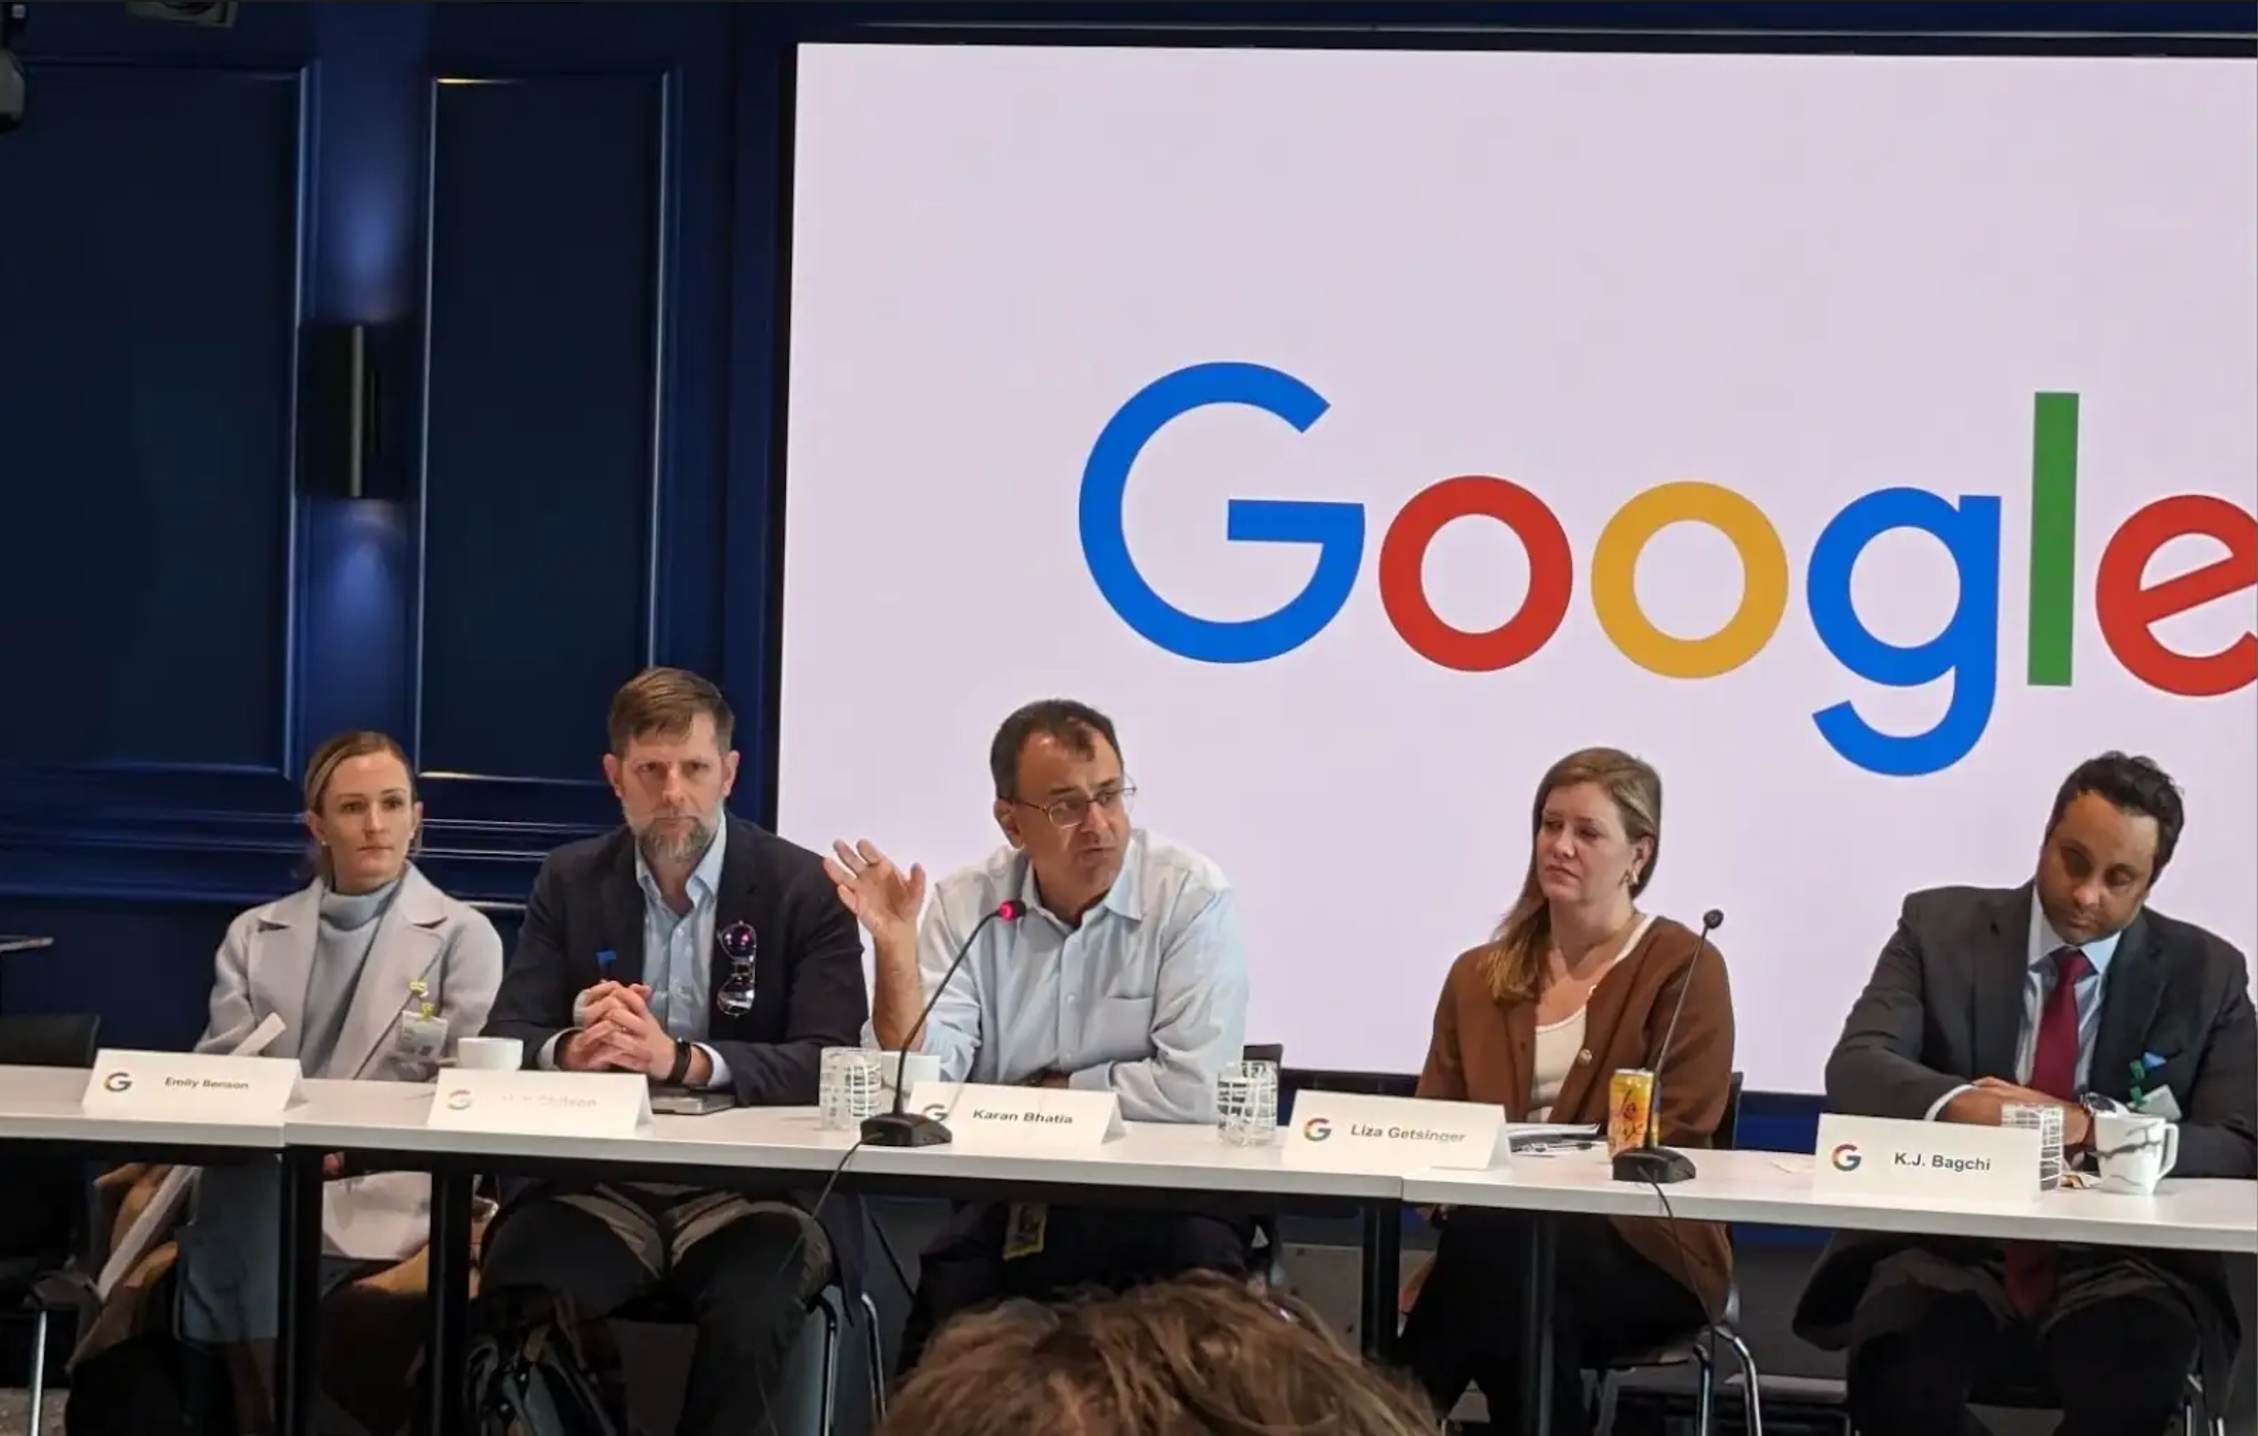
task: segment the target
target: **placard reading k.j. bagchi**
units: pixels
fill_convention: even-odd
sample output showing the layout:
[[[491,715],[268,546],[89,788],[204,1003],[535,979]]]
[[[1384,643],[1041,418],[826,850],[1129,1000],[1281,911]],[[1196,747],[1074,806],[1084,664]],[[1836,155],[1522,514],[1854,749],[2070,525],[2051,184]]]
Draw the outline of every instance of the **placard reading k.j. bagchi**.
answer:
[[[2010,1202],[2034,1199],[2039,1195],[2039,1134],[2035,1129],[1990,1127],[1936,1122],[1918,1122],[1829,1114],[1820,1118],[1813,1189],[1822,1194],[1850,1196],[1949,1195],[1972,1201]]]

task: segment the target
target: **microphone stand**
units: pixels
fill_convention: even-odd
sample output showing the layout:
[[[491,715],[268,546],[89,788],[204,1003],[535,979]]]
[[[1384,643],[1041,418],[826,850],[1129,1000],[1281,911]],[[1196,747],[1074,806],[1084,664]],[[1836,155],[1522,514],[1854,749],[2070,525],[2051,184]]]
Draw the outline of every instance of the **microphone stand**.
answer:
[[[1617,1154],[1612,1160],[1612,1179],[1652,1185],[1667,1185],[1683,1182],[1697,1175],[1695,1165],[1684,1153],[1658,1144],[1658,1131],[1663,1098],[1662,1074],[1680,1016],[1713,931],[1723,923],[1722,910],[1712,909],[1704,914],[1696,951],[1689,965],[1661,1048],[1656,1057],[1644,1144]]]
[[[861,1144],[875,1147],[912,1148],[946,1144],[954,1140],[951,1132],[941,1120],[924,1114],[907,1112],[904,1078],[910,1047],[906,1040],[897,1055],[892,1111],[863,1119],[860,1130]],[[948,984],[964,962],[981,932],[993,921],[1016,921],[1027,913],[1027,905],[1015,900],[1008,900],[982,917],[965,939],[913,1027],[910,1037],[921,1037],[925,1025]]]

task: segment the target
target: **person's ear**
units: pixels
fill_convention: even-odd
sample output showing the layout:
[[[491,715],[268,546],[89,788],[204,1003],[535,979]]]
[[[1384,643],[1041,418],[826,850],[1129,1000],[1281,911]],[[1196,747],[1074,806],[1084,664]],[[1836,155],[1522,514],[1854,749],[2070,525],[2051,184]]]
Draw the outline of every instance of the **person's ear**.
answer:
[[[1015,850],[1025,848],[1024,838],[1019,825],[1020,814],[1018,807],[1007,799],[998,798],[994,804],[993,813],[999,827],[1009,843]]]

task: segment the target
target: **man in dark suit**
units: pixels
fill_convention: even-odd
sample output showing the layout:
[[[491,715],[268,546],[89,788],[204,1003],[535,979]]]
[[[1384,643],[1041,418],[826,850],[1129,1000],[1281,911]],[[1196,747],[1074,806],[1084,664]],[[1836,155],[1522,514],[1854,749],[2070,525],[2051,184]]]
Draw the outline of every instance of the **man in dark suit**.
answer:
[[[1996,1125],[2008,1104],[2052,1104],[2064,1110],[2065,1146],[2074,1152],[2091,1144],[2090,1099],[2132,1100],[2137,1070],[2146,1106],[2180,1122],[2179,1177],[2258,1178],[2258,1043],[2245,956],[2217,936],[2144,907],[2171,859],[2184,822],[2179,791],[2150,760],[2111,753],[2082,764],[2059,789],[2033,883],[2011,890],[1944,888],[1913,894],[1828,1064],[1827,1091],[1834,1110],[1875,1117]],[[2240,1335],[2222,1259],[2213,1255],[1848,1233],[1835,1237],[1810,1280],[1797,1313],[1797,1331],[1823,1348],[1849,1347],[1848,1404],[1861,1436],[1946,1436],[1984,1430],[1967,1411],[1969,1395],[1992,1382],[2044,1379],[2065,1411],[2061,1436],[2157,1436],[2174,1416],[2189,1368],[2200,1358],[2208,1389],[2223,1399]]]
[[[624,808],[625,827],[552,852],[535,881],[516,952],[491,1010],[486,1033],[523,1039],[528,1067],[573,1071],[629,1071],[675,1086],[731,1092],[740,1105],[814,1105],[823,1048],[857,1045],[868,1011],[857,926],[838,904],[818,857],[724,811],[737,769],[731,709],[711,682],[679,669],[647,669],[614,697],[604,770]],[[697,1335],[679,1427],[684,1436],[759,1430],[810,1301],[836,1274],[849,1279],[859,1259],[860,1206],[835,1195],[825,1203],[756,1181],[728,1191],[622,1180],[575,1187],[540,1186],[511,1200],[487,1237],[481,1289],[533,1288],[569,1294],[580,1317],[596,1318],[657,1293],[696,1323]]]

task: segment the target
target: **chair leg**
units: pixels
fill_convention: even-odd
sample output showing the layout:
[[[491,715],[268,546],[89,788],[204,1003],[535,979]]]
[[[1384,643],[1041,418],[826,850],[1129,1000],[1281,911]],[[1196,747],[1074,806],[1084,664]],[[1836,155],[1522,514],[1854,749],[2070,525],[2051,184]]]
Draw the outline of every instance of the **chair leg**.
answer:
[[[1714,1357],[1708,1342],[1700,1341],[1693,1344],[1692,1351],[1697,1364],[1696,1423],[1696,1436],[1711,1436],[1714,1410]]]
[[[837,1426],[837,1394],[840,1352],[841,1308],[827,1298],[822,1302],[823,1318],[822,1384],[819,1402],[817,1436],[833,1436]]]
[[[35,1309],[30,1362],[28,1401],[28,1436],[43,1436],[44,1371],[49,1324],[49,1312],[43,1305]]]
[[[884,1363],[883,1337],[878,1306],[867,1288],[860,1297],[864,1313],[869,1367],[868,1375],[871,1400],[871,1424],[874,1429],[884,1418],[886,1407],[886,1390],[888,1373]]]
[[[1760,1376],[1752,1353],[1744,1340],[1736,1330],[1727,1327],[1720,1332],[1734,1351],[1743,1380],[1746,1436],[1762,1436],[1763,1430],[1760,1390]]]
[[[1596,1411],[1593,1424],[1594,1436],[1612,1436],[1618,1401],[1620,1377],[1615,1371],[1603,1371],[1595,1373],[1596,1387]]]

